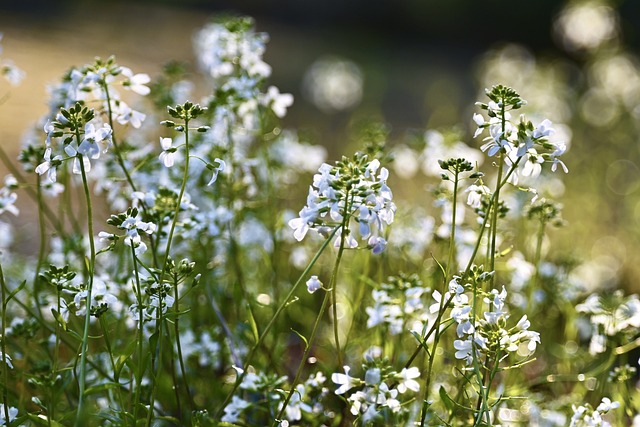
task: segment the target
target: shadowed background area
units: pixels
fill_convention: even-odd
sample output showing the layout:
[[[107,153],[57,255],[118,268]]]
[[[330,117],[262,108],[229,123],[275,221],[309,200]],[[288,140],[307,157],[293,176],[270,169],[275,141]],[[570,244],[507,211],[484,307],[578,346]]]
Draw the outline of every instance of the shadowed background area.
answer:
[[[96,2],[0,1],[0,30],[3,34],[3,56],[10,57],[26,72],[26,80],[3,95],[0,107],[0,142],[11,156],[16,157],[22,137],[46,111],[47,84],[58,80],[69,66],[89,63],[94,56],[116,55],[119,63],[155,77],[169,59],[194,62],[192,39],[194,32],[213,17],[226,13],[254,16],[258,30],[271,34],[265,58],[273,68],[271,82],[297,99],[284,122],[286,126],[302,129],[308,140],[328,146],[331,159],[352,149],[348,141],[360,121],[374,118],[389,124],[391,146],[411,146],[428,129],[459,133],[459,139],[477,148],[481,142],[473,140],[473,102],[481,98],[483,88],[498,83],[513,85],[530,103],[528,112],[537,122],[546,117],[552,120],[571,147],[565,158],[571,172],[554,188],[570,226],[554,232],[559,251],[571,250],[577,257],[592,261],[586,274],[597,286],[620,286],[639,291],[640,196],[640,62],[636,53],[640,42],[640,3],[631,1],[569,2],[546,0],[523,2],[454,0],[446,1],[326,1],[322,2],[278,1],[168,1]],[[410,164],[397,164],[396,191],[431,203],[417,172],[407,174]],[[30,218],[25,214],[18,219],[28,234]]]

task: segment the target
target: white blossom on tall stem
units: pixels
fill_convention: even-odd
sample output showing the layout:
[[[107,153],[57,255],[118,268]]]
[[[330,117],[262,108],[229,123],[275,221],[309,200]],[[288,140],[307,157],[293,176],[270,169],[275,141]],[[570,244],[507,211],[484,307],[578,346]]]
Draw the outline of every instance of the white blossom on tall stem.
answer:
[[[324,234],[327,229],[340,227],[345,213],[348,217],[347,223],[356,222],[359,236],[374,253],[381,253],[387,242],[381,235],[384,231],[386,225],[390,225],[394,220],[396,207],[392,200],[392,193],[387,184],[388,170],[380,166],[380,162],[376,159],[369,161],[366,155],[356,154],[353,159],[344,158],[334,166],[324,163],[315,175],[307,197],[307,204],[299,213],[299,217],[290,220],[288,224],[294,231],[294,237],[300,242],[310,229]],[[358,247],[358,242],[349,227],[345,247],[352,248]],[[338,232],[335,245],[339,245],[341,237]]]

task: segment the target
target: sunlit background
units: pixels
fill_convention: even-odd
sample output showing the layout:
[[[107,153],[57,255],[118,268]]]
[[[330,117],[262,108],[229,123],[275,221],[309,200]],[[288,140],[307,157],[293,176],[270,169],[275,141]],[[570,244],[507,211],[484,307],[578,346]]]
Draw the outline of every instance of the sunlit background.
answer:
[[[0,29],[4,56],[10,57],[27,73],[24,82],[0,97],[0,143],[13,156],[17,155],[23,136],[46,110],[47,85],[57,80],[70,65],[83,65],[96,56],[116,55],[119,63],[154,77],[168,60],[195,61],[192,44],[194,33],[214,16],[224,13],[253,15],[258,29],[271,35],[265,58],[273,68],[271,82],[297,99],[284,122],[287,127],[298,128],[309,142],[326,145],[332,158],[357,149],[351,137],[362,121],[379,120],[390,126],[389,144],[396,156],[394,188],[429,207],[432,200],[423,183],[426,176],[434,174],[432,159],[452,153],[474,156],[461,142],[478,149],[480,142],[473,140],[473,103],[482,98],[483,89],[497,83],[512,85],[529,103],[526,114],[537,124],[545,117],[553,121],[559,137],[571,148],[564,157],[570,171],[544,183],[548,193],[564,204],[568,227],[553,232],[555,238],[549,250],[590,261],[581,273],[589,286],[640,289],[640,61],[637,50],[640,45],[640,3],[632,1],[566,1],[541,0],[525,2],[453,0],[445,1],[259,1],[56,2],[51,1],[0,1]]]

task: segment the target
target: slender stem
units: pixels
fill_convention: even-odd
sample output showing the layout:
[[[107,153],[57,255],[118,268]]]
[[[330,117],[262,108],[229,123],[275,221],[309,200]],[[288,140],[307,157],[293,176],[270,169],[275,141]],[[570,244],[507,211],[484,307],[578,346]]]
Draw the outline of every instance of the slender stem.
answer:
[[[0,140],[0,159],[5,166],[19,182],[24,183],[27,181],[19,170],[8,156],[2,146],[3,143]],[[63,228],[60,222],[56,216],[46,204],[42,204],[42,208],[47,219],[54,227],[59,234],[63,236]],[[40,206],[38,193],[29,186],[24,187],[28,195],[37,202]]]
[[[496,246],[497,232],[497,225],[499,213],[499,203],[502,177],[504,164],[503,155],[501,151],[498,157],[498,170],[496,188],[494,195],[494,201],[491,208],[491,248],[489,254],[489,259],[490,271],[495,271]],[[493,289],[495,275],[491,278],[491,286]]]
[[[245,367],[249,366],[256,351],[260,346],[284,308],[288,306],[296,290],[307,276],[310,271],[335,235],[339,227],[335,227],[323,243],[316,253],[283,300],[270,320],[257,341],[250,350],[247,355],[245,361]],[[233,387],[218,410],[215,418],[219,419],[225,406],[228,404],[246,374],[247,368],[238,376]]]
[[[331,292],[332,300],[333,328],[337,355],[338,366],[343,367],[343,359],[339,341],[339,332],[337,312],[337,278],[340,264],[345,246],[346,237],[348,232],[347,227],[350,218],[349,213],[353,200],[349,200],[349,189],[348,187],[345,196],[345,204],[342,215],[340,243],[338,252],[330,280],[329,288]]]
[[[116,370],[116,365],[115,360],[113,356],[113,352],[104,315],[100,315],[99,318],[100,325],[103,333],[105,343],[109,357],[110,363],[115,376]],[[122,393],[120,388],[118,387],[116,391],[118,397],[119,409],[121,414],[123,414],[123,420],[127,418],[124,415],[125,410],[124,406],[124,402],[122,398]],[[119,384],[119,378],[116,376],[116,380]]]
[[[3,376],[2,376],[4,383],[2,387],[4,413],[3,415],[8,425],[10,419],[9,414],[8,380],[8,369],[6,347],[6,322],[7,304],[6,285],[3,270],[0,262],[0,280],[2,303],[1,326],[0,349],[2,355],[2,359],[0,362],[2,365]]]
[[[135,248],[131,244],[131,251],[133,262],[133,268],[136,288],[135,291],[137,300],[138,318],[137,341],[138,361],[138,365],[136,369],[135,376],[136,383],[133,404],[133,413],[134,425],[136,425],[138,417],[138,410],[140,402],[140,393],[142,389],[142,379],[146,366],[143,365],[143,344],[144,316],[141,285],[138,267],[137,258],[135,254]]]
[[[94,238],[93,219],[93,211],[92,204],[86,171],[84,166],[83,155],[78,153],[87,211],[87,230],[89,239],[90,251],[90,256],[88,266],[88,278],[85,321],[81,349],[80,371],[79,384],[79,398],[77,414],[75,422],[76,427],[80,426],[81,421],[84,409],[84,395],[86,379],[86,356],[88,345],[90,322],[91,315],[92,293],[94,278],[95,260],[96,254]],[[76,136],[79,143],[80,140],[79,131],[76,130]]]
[[[326,310],[331,294],[330,292],[326,292],[323,302],[315,322],[310,336],[294,379],[290,386],[290,390],[283,404],[279,414],[274,421],[273,426],[275,427],[282,418],[286,410],[286,408],[294,392],[301,375],[317,333],[320,322]]]
[[[179,308],[179,299],[178,284],[177,279],[174,283],[174,309],[176,313],[176,317],[174,323],[174,329],[178,359],[179,364],[183,381],[185,382],[185,386],[191,410],[194,410],[194,403],[193,399],[187,379],[186,370],[182,350],[180,336],[179,321],[180,317]],[[178,386],[176,383],[175,386],[176,390],[178,390]],[[179,401],[179,397],[180,396],[176,395],[177,401]]]
[[[40,285],[39,275],[46,256],[45,252],[46,250],[46,227],[44,215],[44,205],[41,184],[41,176],[38,174],[36,183],[37,187],[38,212],[39,234],[39,247],[38,258],[33,280],[34,292],[34,299],[37,310],[41,313],[41,307],[39,299]]]
[[[108,118],[109,124],[112,130],[112,140],[114,151],[116,155],[116,159],[124,174],[128,183],[133,191],[136,191],[136,187],[134,182],[131,177],[129,171],[124,162],[115,134],[110,94],[108,85],[104,80],[101,85],[105,95],[107,107]]]
[[[489,258],[490,271],[495,271],[496,244],[497,234],[497,226],[499,211],[499,206],[500,194],[505,154],[501,148],[498,157],[498,171],[496,179],[496,189],[493,196],[494,201],[492,205],[491,237]],[[503,138],[506,131],[505,102],[503,101],[501,107],[501,134],[499,138]],[[495,274],[491,278],[491,288],[494,288],[495,278]]]
[[[490,215],[486,215],[482,224],[479,230],[478,235],[474,249],[462,276],[463,277],[468,275],[472,267],[481,244],[482,238]],[[436,318],[428,332],[422,337],[424,343],[434,332],[439,327],[443,313],[443,312],[439,311]],[[423,344],[419,343],[413,353],[405,364],[405,368],[409,368],[415,359],[423,348]],[[512,173],[516,170],[521,158],[519,158],[510,169],[499,186],[504,186]],[[493,207],[496,201],[494,192],[489,202],[489,211]],[[447,306],[452,301],[456,294],[452,294],[447,300],[444,305]]]
[[[440,300],[439,313],[444,311],[446,307],[444,304],[448,281],[455,250],[455,237],[457,217],[457,197],[459,181],[459,171],[456,167],[454,174],[454,184],[452,206],[452,216],[449,246],[449,250],[445,273],[443,279],[443,289]],[[429,405],[428,403],[431,385],[433,364],[436,356],[436,350],[439,343],[440,335],[440,327],[435,330],[434,342],[432,346],[431,355],[429,359],[426,380],[423,402],[421,421],[421,427],[423,427],[426,420],[427,409]]]
[[[106,81],[102,81],[101,85],[105,95],[109,124],[112,130],[112,141],[117,162],[123,172],[128,183],[133,191],[137,191],[136,186],[131,176],[129,169],[126,165],[123,158],[119,143],[116,137],[113,116],[109,86]],[[154,243],[154,236],[150,234],[149,238],[151,242],[150,246],[153,256],[154,262],[157,258],[156,247]],[[140,200],[140,204],[145,212],[147,211],[147,207],[144,201]]]
[[[185,162],[182,182],[177,199],[176,208],[169,232],[165,249],[165,256],[162,270],[157,283],[162,287],[168,268],[170,256],[170,251],[181,208],[181,203],[185,194],[189,171],[189,162],[190,158],[189,151],[190,147],[189,140],[189,117],[186,116],[184,125],[185,143]],[[156,382],[157,378],[160,374],[160,362],[162,353],[161,349],[162,339],[162,318],[163,302],[160,296],[158,311],[157,327],[158,339],[156,349],[151,349],[154,353],[158,355],[158,359],[152,369],[157,371],[152,373],[151,380],[151,389],[150,408],[147,420],[147,426],[150,426],[154,407],[156,391]]]
[[[540,219],[540,226],[537,235],[536,248],[534,258],[534,263],[535,271],[534,275],[533,280],[529,285],[528,300],[530,307],[532,307],[534,290],[538,288],[538,283],[540,279],[540,268],[542,248],[545,232],[546,227],[546,223],[544,219]]]

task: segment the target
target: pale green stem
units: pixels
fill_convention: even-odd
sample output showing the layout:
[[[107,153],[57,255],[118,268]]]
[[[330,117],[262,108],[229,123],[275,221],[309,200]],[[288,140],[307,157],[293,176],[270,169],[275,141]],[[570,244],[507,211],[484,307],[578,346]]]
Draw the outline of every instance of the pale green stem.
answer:
[[[183,176],[181,185],[177,200],[175,213],[172,221],[165,249],[165,257],[163,266],[158,282],[161,287],[167,272],[168,263],[170,256],[170,250],[181,207],[181,203],[185,193],[188,179],[190,157],[189,152],[190,147],[189,140],[189,118],[185,118],[184,128],[185,138],[185,163]],[[151,421],[154,407],[156,390],[156,378],[160,373],[160,363],[162,352],[162,306],[163,302],[161,297],[158,309],[159,316],[156,324],[157,328],[158,338],[157,349],[150,349],[159,356],[156,363],[152,368],[156,370],[151,377],[151,396],[149,413],[147,419],[147,427],[151,426]]]
[[[144,313],[143,309],[142,292],[138,267],[137,258],[135,254],[135,249],[132,244],[131,249],[133,264],[133,268],[136,287],[136,293],[138,313],[137,347],[138,355],[138,364],[135,375],[136,383],[133,404],[133,412],[134,426],[137,422],[138,410],[140,403],[140,393],[142,389],[142,378],[146,369],[146,367],[142,365],[143,357],[143,345]]]
[[[90,256],[88,266],[88,279],[86,303],[86,311],[83,335],[81,347],[80,372],[79,381],[79,398],[77,414],[75,422],[76,427],[80,427],[80,423],[83,415],[84,407],[84,395],[86,379],[86,355],[88,348],[88,344],[91,314],[92,292],[95,270],[95,259],[96,255],[94,238],[93,219],[93,210],[88,181],[84,165],[83,156],[78,153],[78,158],[80,165],[82,179],[87,211],[87,231],[89,239],[90,251]],[[76,131],[77,140],[80,141],[80,134]]]
[[[320,322],[326,310],[331,294],[328,290],[323,300],[323,302],[317,317],[316,318],[311,334],[309,338],[295,377],[290,386],[290,390],[277,417],[274,421],[273,425],[274,427],[278,424],[278,420],[281,420],[286,410],[286,408],[294,392],[301,375],[316,336]]]
[[[224,408],[231,399],[247,372],[247,368],[251,362],[256,351],[260,346],[282,312],[289,304],[293,295],[316,263],[337,232],[340,227],[336,227],[331,232],[318,251],[313,257],[298,279],[282,302],[267,324],[259,339],[253,346],[247,355],[244,366],[245,368],[241,374],[239,374],[233,387],[218,410],[216,415],[216,419],[220,418]]]
[[[111,367],[115,376],[116,368],[116,364],[113,355],[113,351],[111,345],[105,320],[103,314],[99,318],[99,322],[102,330],[105,341],[105,343],[109,357]],[[119,410],[122,415],[123,415],[123,419],[127,419],[124,415],[125,410],[124,403],[122,397],[122,393],[120,387],[116,387],[116,392],[118,396]],[[115,378],[118,383],[119,383],[119,378]]]
[[[455,235],[457,219],[457,197],[459,181],[459,172],[456,168],[454,175],[454,181],[451,229],[449,245],[449,251],[444,278],[439,308],[439,313],[443,312],[446,308],[444,303],[448,284],[448,279],[453,261],[455,249]],[[436,356],[436,350],[439,343],[440,335],[440,328],[438,327],[435,331],[434,341],[432,346],[431,355],[429,358],[423,402],[421,421],[421,427],[424,427],[428,405],[428,401],[431,385],[433,364]]]
[[[174,281],[174,308],[176,315],[174,322],[174,329],[178,359],[183,381],[185,382],[185,386],[191,410],[195,410],[193,400],[187,379],[185,364],[183,358],[180,336],[179,323],[180,316],[179,309],[179,298],[178,285],[177,281]],[[175,387],[178,391],[178,385],[176,382]],[[177,394],[176,398],[179,403],[179,397]]]
[[[108,85],[104,80],[101,84],[106,98],[108,118],[109,124],[112,130],[112,140],[115,156],[118,163],[125,176],[126,179],[133,191],[137,191],[136,186],[125,163],[121,153],[119,144],[116,137],[111,104],[111,99]],[[150,245],[152,252],[154,261],[157,260],[156,246],[154,243],[154,237],[150,234],[151,245]],[[140,201],[143,210],[147,210],[146,204],[142,201]]]
[[[2,359],[0,362],[2,365],[3,377],[4,384],[2,388],[4,408],[4,418],[9,424],[9,408],[8,385],[8,369],[6,347],[6,317],[8,300],[7,302],[6,284],[2,267],[0,262],[0,280],[2,303],[1,325],[0,350],[2,353]]]
[[[540,270],[542,247],[543,242],[545,233],[546,226],[546,222],[542,218],[540,221],[540,225],[537,236],[536,247],[534,258],[535,273],[532,281],[529,285],[528,300],[530,307],[532,307],[534,293],[537,288],[539,284],[540,278]]]
[[[339,368],[343,366],[343,359],[339,341],[339,329],[337,313],[337,279],[339,267],[342,258],[347,232],[347,226],[350,218],[349,213],[353,200],[349,200],[349,188],[345,195],[345,206],[342,214],[343,216],[341,227],[340,245],[330,280],[329,288],[331,292],[332,298],[333,329]]]
[[[36,268],[34,274],[34,299],[37,310],[41,313],[41,307],[39,298],[40,290],[40,282],[39,277],[46,255],[45,253],[46,249],[46,228],[44,214],[44,204],[42,196],[41,183],[41,177],[39,174],[36,181],[37,189],[38,212],[39,234],[40,239],[38,257]]]
[[[467,276],[470,271],[480,246],[484,231],[490,215],[486,215],[478,233],[478,237],[472,254],[469,260],[462,277]],[[434,331],[439,327],[443,313],[440,310],[433,324],[427,333],[423,336],[423,343],[434,333]],[[414,352],[405,364],[405,368],[409,368],[419,353],[423,348],[423,344],[419,343]],[[500,186],[504,186],[512,173],[516,170],[521,158],[520,157],[511,168],[504,178],[500,185]],[[489,204],[489,211],[496,204],[495,193],[491,197]],[[455,296],[453,293],[444,304],[445,307],[448,306]]]
[[[296,290],[307,276],[319,258],[333,238],[339,228],[335,227],[316,253],[305,269],[301,274],[272,317],[263,331],[258,340],[249,351],[246,357],[243,372],[239,374],[232,389],[228,394],[218,411],[217,410],[216,419],[219,419],[225,406],[228,404],[247,372],[247,368],[251,362],[256,351],[260,346],[283,310],[288,306]]]
[[[337,326],[338,322],[336,311],[336,300],[335,289],[339,267],[344,249],[347,232],[346,227],[349,220],[348,211],[349,213],[349,206],[353,203],[348,200],[348,190],[345,199],[345,207],[343,213],[343,220],[340,228],[341,230],[340,243],[330,282],[330,290],[326,292],[321,308],[315,322],[310,336],[306,344],[305,350],[293,381],[290,386],[290,390],[284,402],[280,412],[274,421],[274,427],[279,419],[281,419],[300,379],[302,372],[315,339],[319,324],[325,312],[329,297],[330,295],[333,303],[333,314],[334,332],[336,343],[336,348],[338,359],[338,366],[342,367],[342,355],[340,349],[338,338],[338,330]]]

